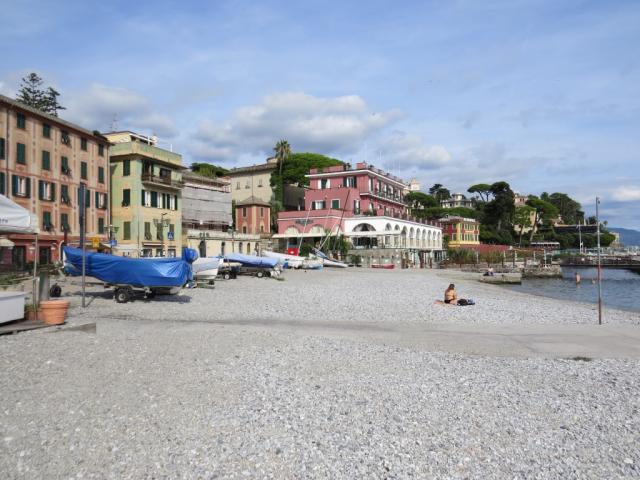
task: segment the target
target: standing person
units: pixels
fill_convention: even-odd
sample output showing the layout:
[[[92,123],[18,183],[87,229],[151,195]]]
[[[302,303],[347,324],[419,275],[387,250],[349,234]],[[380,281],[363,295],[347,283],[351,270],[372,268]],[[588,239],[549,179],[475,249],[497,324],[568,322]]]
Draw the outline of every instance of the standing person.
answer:
[[[577,272],[575,272],[574,276],[576,285],[580,284],[581,280],[581,277],[579,273]]]
[[[444,295],[444,303],[447,304],[451,304],[456,305],[457,303],[457,293],[455,290],[455,286],[454,284],[450,284],[448,288],[445,290]]]

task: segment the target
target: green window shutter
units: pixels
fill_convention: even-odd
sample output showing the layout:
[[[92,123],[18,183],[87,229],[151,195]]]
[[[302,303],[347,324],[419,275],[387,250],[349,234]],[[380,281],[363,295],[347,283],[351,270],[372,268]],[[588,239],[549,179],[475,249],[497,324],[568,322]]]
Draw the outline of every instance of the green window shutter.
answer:
[[[178,210],[179,209],[178,204],[178,195],[175,195],[175,210]]]
[[[98,170],[98,179],[99,183],[104,183],[104,169],[103,167],[99,167]]]
[[[5,194],[5,174],[4,172],[0,172],[0,194]]]
[[[125,240],[129,240],[131,237],[131,222],[127,222],[129,221],[123,223],[123,239]]]
[[[51,198],[54,202],[56,199],[56,185],[57,184],[53,183],[51,185]]]
[[[145,206],[145,191],[143,188],[141,191],[141,205],[144,206]]]
[[[89,208],[91,204],[91,199],[90,190],[87,188],[85,191],[85,208]]]
[[[128,206],[131,204],[130,191],[131,193],[130,189],[124,189],[123,192],[123,203],[122,201],[123,206]]]
[[[98,147],[98,155],[100,156],[104,156],[104,145],[100,144]]]
[[[96,208],[98,207],[99,203],[99,193],[97,190],[95,193],[95,204]]]
[[[38,198],[41,200],[43,200],[44,196],[44,181],[40,180],[39,179],[38,184],[39,189]]]
[[[42,134],[44,138],[50,138],[50,133],[51,129],[50,125],[46,124],[44,124],[42,125],[43,129]]]
[[[5,157],[5,140],[4,138],[0,138],[0,159],[4,159]]]
[[[158,196],[157,192],[153,191],[151,193],[151,207],[157,208],[158,206]]]
[[[85,138],[81,138],[81,148],[83,151],[87,151],[87,139]]]
[[[48,151],[44,151],[43,149],[42,154],[42,169],[45,170],[50,170],[50,152]]]
[[[81,178],[85,180],[87,180],[87,175],[88,177],[87,170],[88,170],[86,162],[81,162]]]
[[[12,175],[12,195],[15,196],[16,196],[18,192],[18,188],[19,178],[17,175]]]
[[[130,160],[124,160],[123,163],[123,176],[129,176],[130,174]]]
[[[69,198],[68,191],[68,186],[63,184],[62,186],[61,184],[61,195],[60,200],[62,201]]]
[[[98,233],[100,234],[104,233],[104,218],[100,217],[98,219]]]
[[[47,211],[43,212],[43,227],[46,229],[52,223],[51,220],[51,213]]]
[[[19,143],[17,143],[16,156],[16,162],[22,164],[26,164],[26,148],[25,144]]]
[[[17,113],[17,127],[23,129],[27,128],[26,127],[26,118],[24,114]]]
[[[69,166],[68,159],[66,156],[62,156],[61,159],[61,172],[64,173],[68,172],[69,170]]]
[[[26,186],[26,196],[27,198],[31,198],[31,185],[32,179],[28,178],[27,177]]]

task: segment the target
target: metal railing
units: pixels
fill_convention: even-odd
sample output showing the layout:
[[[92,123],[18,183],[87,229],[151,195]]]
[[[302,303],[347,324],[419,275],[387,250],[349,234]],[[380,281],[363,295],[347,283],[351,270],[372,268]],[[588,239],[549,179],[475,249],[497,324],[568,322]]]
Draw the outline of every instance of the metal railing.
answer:
[[[177,188],[183,188],[184,182],[173,179],[169,177],[165,177],[151,174],[152,173],[141,173],[141,182],[148,182],[165,185],[170,187]]]

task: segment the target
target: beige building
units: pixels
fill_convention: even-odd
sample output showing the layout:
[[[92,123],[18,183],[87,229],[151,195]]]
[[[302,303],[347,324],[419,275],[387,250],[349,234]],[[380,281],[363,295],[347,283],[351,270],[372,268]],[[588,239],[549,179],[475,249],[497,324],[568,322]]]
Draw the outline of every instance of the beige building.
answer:
[[[139,135],[132,132],[113,132],[103,135],[113,144],[110,150],[110,164],[113,237],[118,241],[113,252],[119,255],[155,257],[166,256],[173,257],[182,255],[182,175],[183,169],[181,155],[158,147],[155,138]]]
[[[4,244],[10,252],[2,256],[2,263],[18,269],[24,268],[36,258],[42,264],[59,261],[62,243],[78,246],[80,230],[79,217],[79,186],[84,185],[86,189],[86,238],[89,249],[94,245],[100,247],[106,241],[109,221],[109,183],[108,166],[109,144],[105,138],[77,125],[47,114],[4,96],[0,95],[0,192],[38,217],[41,232],[37,252],[33,235],[9,235]]]

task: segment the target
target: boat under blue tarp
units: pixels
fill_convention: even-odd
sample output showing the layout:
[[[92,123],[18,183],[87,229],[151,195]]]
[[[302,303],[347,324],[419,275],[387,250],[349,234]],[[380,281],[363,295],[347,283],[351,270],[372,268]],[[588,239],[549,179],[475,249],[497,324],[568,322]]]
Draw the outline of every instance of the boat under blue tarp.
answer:
[[[236,262],[248,267],[269,268],[274,268],[278,263],[278,259],[248,255],[240,254],[236,253],[232,253],[225,256],[225,260],[232,262]]]
[[[104,282],[116,285],[128,285],[141,288],[146,287],[183,287],[192,277],[192,269],[190,263],[182,258],[133,258],[90,252],[86,252],[85,274],[98,279]],[[65,272],[71,275],[78,276],[82,274],[82,250],[71,247],[64,247],[65,261]]]

